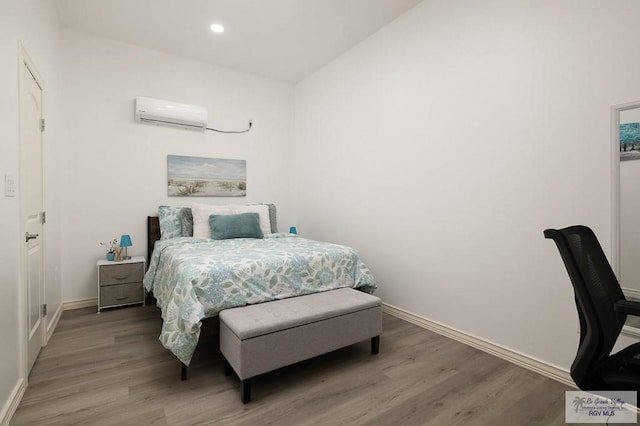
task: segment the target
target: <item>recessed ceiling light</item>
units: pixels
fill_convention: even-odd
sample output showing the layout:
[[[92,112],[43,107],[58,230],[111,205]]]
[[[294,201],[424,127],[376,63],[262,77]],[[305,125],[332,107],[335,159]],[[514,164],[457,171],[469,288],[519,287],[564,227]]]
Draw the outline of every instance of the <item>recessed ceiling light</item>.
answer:
[[[224,28],[222,25],[218,24],[212,24],[210,27],[211,31],[215,32],[216,33],[220,33],[224,32]]]

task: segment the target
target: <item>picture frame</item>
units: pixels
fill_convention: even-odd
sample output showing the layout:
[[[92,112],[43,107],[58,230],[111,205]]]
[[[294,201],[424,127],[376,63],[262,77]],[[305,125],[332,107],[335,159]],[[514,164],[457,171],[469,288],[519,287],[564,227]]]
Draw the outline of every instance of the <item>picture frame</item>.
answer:
[[[169,197],[241,197],[246,196],[247,187],[246,182],[246,160],[214,158],[173,155],[167,155],[167,189]]]

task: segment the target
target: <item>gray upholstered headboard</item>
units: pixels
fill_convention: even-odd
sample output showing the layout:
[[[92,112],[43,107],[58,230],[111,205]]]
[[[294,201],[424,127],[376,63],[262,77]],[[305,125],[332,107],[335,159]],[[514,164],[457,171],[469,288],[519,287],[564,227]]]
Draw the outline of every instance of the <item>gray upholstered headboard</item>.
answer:
[[[277,219],[277,213],[276,206],[273,204],[267,204],[267,205],[269,209],[270,222],[271,226],[271,231],[272,233],[276,233],[278,232]]]

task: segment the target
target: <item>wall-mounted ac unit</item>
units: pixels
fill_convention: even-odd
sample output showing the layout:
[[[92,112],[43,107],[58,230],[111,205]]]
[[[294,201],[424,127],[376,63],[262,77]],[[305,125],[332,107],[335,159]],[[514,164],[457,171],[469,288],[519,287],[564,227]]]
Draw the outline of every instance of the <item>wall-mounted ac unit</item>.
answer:
[[[191,129],[205,130],[207,126],[208,116],[207,108],[146,97],[138,96],[135,103],[135,120],[141,122],[145,122],[162,125],[178,126]]]

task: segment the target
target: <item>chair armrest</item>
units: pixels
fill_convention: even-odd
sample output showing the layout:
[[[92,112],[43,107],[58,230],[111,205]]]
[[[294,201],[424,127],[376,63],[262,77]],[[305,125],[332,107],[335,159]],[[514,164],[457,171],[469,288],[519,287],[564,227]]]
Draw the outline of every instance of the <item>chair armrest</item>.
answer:
[[[624,299],[615,302],[614,307],[614,311],[636,316],[640,316],[640,302],[625,300]]]

